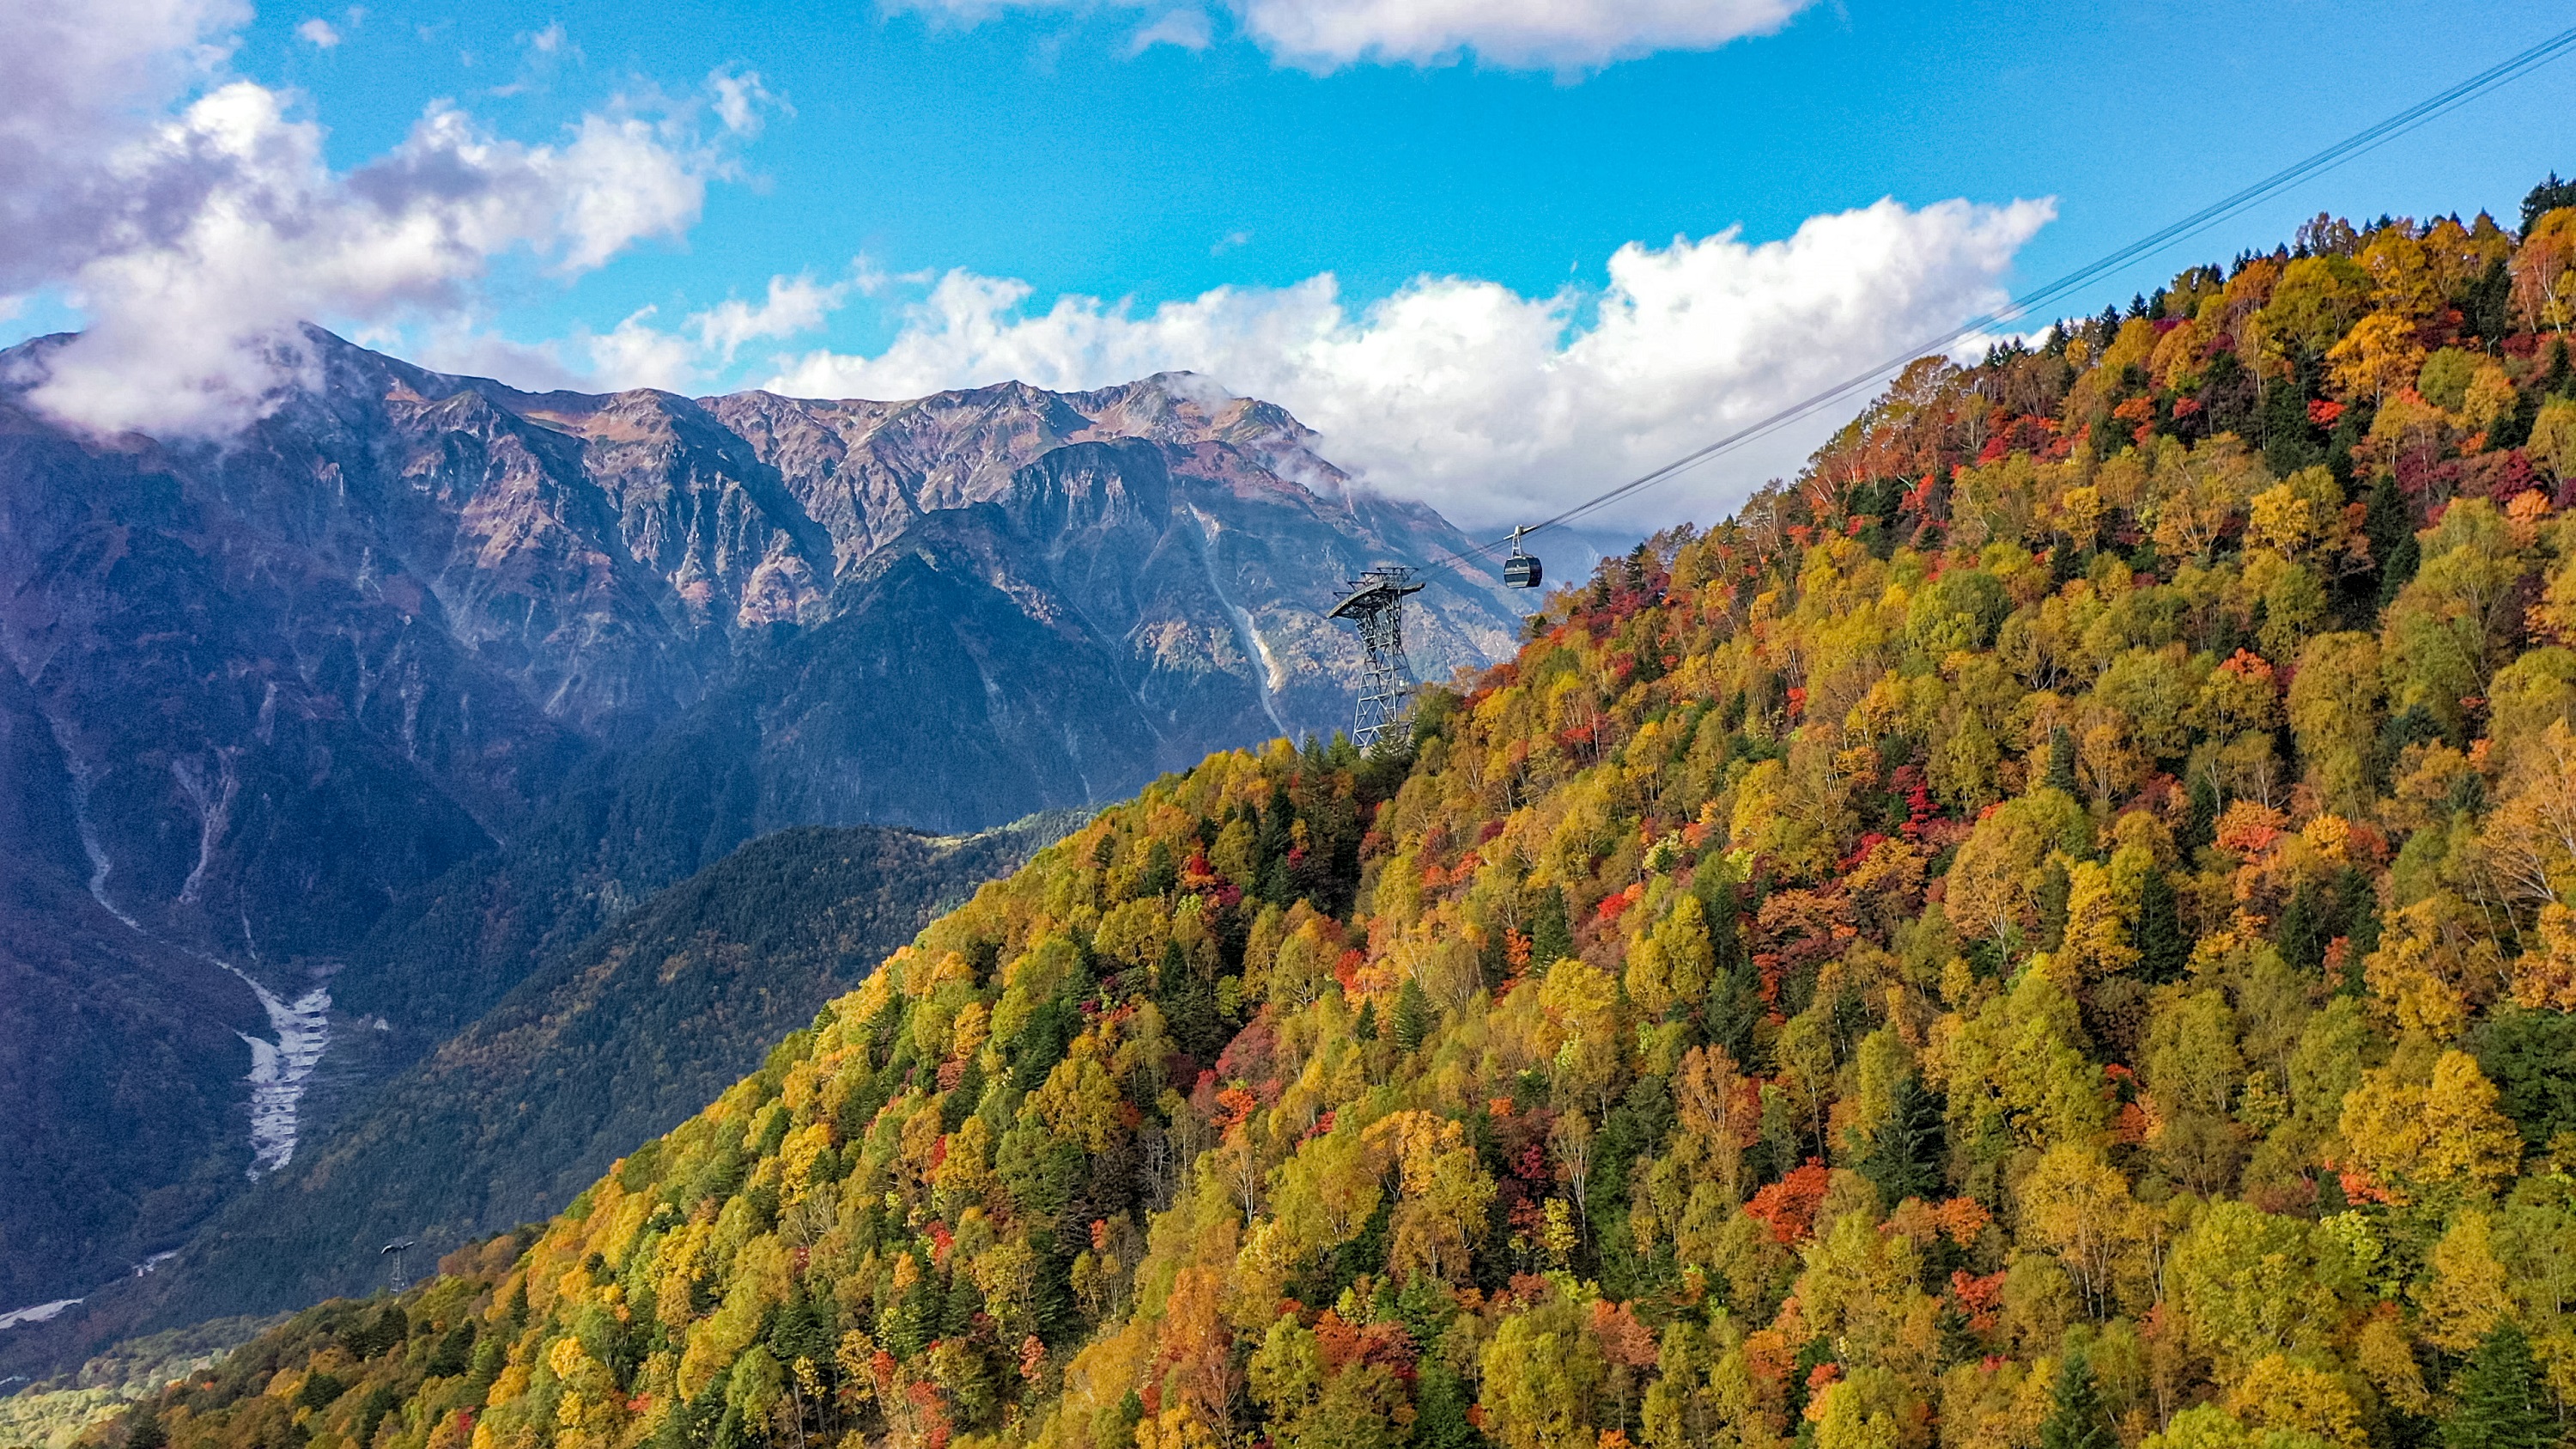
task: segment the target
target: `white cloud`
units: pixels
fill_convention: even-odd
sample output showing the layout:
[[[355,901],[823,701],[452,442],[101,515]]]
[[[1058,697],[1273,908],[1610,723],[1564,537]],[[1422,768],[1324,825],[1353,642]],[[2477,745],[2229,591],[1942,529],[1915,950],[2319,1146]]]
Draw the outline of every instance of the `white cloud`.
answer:
[[[768,110],[785,108],[784,103],[765,89],[758,73],[719,68],[708,76],[707,85],[715,112],[727,131],[736,136],[749,137],[758,133]]]
[[[625,318],[610,333],[576,339],[588,353],[591,363],[590,374],[596,384],[615,390],[650,387],[686,394],[701,377],[696,352],[685,339],[655,328],[648,322],[658,309],[648,306]]]
[[[771,278],[765,301],[756,307],[739,299],[731,299],[689,317],[702,347],[721,356],[724,365],[732,364],[740,347],[755,340],[782,339],[817,329],[830,311],[840,306],[854,283],[818,284],[809,276]]]
[[[1809,0],[1241,0],[1243,24],[1269,50],[1292,63],[1322,70],[1359,61],[1438,63],[1467,50],[1489,64],[1528,68],[1583,68],[1664,50],[1708,50],[1739,38],[1770,33],[1785,24]]]
[[[343,38],[339,30],[328,21],[318,16],[302,21],[295,29],[295,34],[301,39],[320,49],[328,50],[339,45]]]
[[[105,5],[81,0],[12,0],[0,8],[0,237],[0,292],[49,283],[113,204],[112,189],[98,183],[109,156],[139,128],[139,118],[155,114],[221,68],[248,9],[234,0],[127,0]]]
[[[567,64],[579,65],[583,58],[580,48],[570,41],[566,28],[559,19],[534,32],[522,32],[514,38],[520,49],[517,72],[513,80],[492,88],[488,94],[498,97],[522,95],[547,89]],[[464,59],[465,65],[472,66],[473,58],[470,53]]]
[[[886,280],[859,261],[845,281],[824,284],[807,275],[771,277],[764,299],[755,304],[735,297],[687,316],[678,328],[656,327],[657,306],[638,309],[605,334],[577,328],[564,338],[534,343],[517,342],[459,319],[431,328],[412,353],[425,366],[452,373],[492,377],[532,392],[559,388],[595,391],[652,388],[688,393],[734,363],[741,348],[755,341],[780,340],[816,330],[854,292],[873,292]]]
[[[1578,71],[1661,51],[1714,49],[1734,40],[1774,32],[1815,0],[1225,0],[1238,26],[1283,64],[1322,72],[1357,63],[1448,64],[1470,54],[1482,63],[1509,68]],[[971,25],[1008,9],[1086,8],[1094,0],[887,0],[889,9],[920,9]],[[1179,34],[1158,37],[1153,32],[1185,15],[1196,18],[1196,50],[1208,43],[1207,19],[1201,11],[1180,11],[1157,19],[1136,37],[1136,51],[1162,39],[1189,45]],[[1149,8],[1132,0],[1122,8]]]
[[[432,326],[408,350],[408,355],[422,366],[456,375],[493,378],[528,391],[583,390],[595,387],[596,380],[587,367],[567,362],[563,343],[521,343],[481,329],[460,318]],[[398,335],[380,339],[360,336],[362,346],[399,345],[406,341]]]
[[[448,102],[433,104],[394,151],[349,173],[324,161],[322,127],[295,114],[293,97],[222,74],[229,29],[244,15],[206,0],[22,0],[0,10],[0,142],[0,179],[0,215],[17,228],[0,256],[0,290],[57,286],[87,318],[82,335],[47,356],[30,396],[60,418],[97,430],[218,436],[269,410],[309,366],[295,323],[308,319],[354,326],[450,315],[467,307],[494,257],[524,252],[561,278],[595,269],[643,239],[679,234],[699,216],[707,181],[725,173],[725,159],[682,110],[656,118],[623,106],[587,115],[548,145],[498,138]],[[82,83],[66,90],[17,58],[50,43],[71,46]],[[50,87],[34,97],[11,84],[24,69]],[[48,96],[73,108],[47,115]]]
[[[1611,257],[1606,289],[1528,298],[1490,281],[1426,277],[1363,309],[1347,307],[1329,273],[1283,289],[1223,288],[1147,311],[1068,296],[1031,315],[1027,284],[951,271],[911,308],[899,336],[876,357],[813,351],[764,385],[791,394],[895,398],[1016,378],[1049,388],[1087,389],[1170,369],[1203,372],[1231,391],[1279,402],[1321,433],[1324,453],[1386,491],[1423,499],[1473,527],[1528,520],[1662,463],[1997,305],[2015,252],[2055,214],[2047,200],[1987,206],[1952,200],[1914,210],[1893,202],[1809,220],[1787,239],[1753,245],[1733,231],[1658,248],[1631,243]],[[1834,423],[1820,418],[1688,485],[1642,500],[1628,521],[1675,517],[1672,494],[1730,502],[1766,474],[1790,468]]]
[[[1197,9],[1179,9],[1162,15],[1140,28],[1129,42],[1129,54],[1139,54],[1157,45],[1170,45],[1193,52],[1204,51],[1212,42],[1212,25],[1205,12]]]

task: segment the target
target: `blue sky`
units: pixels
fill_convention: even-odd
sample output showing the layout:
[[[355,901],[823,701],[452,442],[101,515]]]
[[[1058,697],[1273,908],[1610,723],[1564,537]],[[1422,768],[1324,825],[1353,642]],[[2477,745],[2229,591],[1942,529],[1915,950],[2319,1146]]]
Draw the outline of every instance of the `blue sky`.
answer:
[[[2004,287],[2050,278],[2565,26],[2563,5],[1809,4],[1775,30],[1696,50],[1619,37],[1612,5],[1595,49],[1650,51],[1630,59],[1489,58],[1472,45],[1435,60],[1298,56],[1257,35],[1254,10],[1111,6],[974,9],[579,3],[261,7],[207,33],[239,37],[227,65],[196,76],[191,94],[245,79],[281,97],[286,117],[319,126],[328,167],[345,175],[395,151],[431,106],[453,107],[494,138],[559,148],[584,117],[646,115],[696,170],[698,197],[576,268],[560,246],[501,247],[430,301],[374,298],[324,319],[431,360],[554,381],[655,381],[700,392],[773,380],[849,387],[977,381],[1011,366],[1061,386],[1126,361],[1190,364],[1197,345],[1226,386],[1310,392],[1388,482],[1473,513],[1473,486],[1435,477],[1353,421],[1390,396],[1377,378],[1358,402],[1245,363],[1245,321],[1214,347],[1188,327],[1103,342],[1099,327],[1227,287],[1299,302],[1298,335],[1369,328],[1371,307],[1427,278],[1456,278],[1543,307],[1568,336],[1589,326],[1615,250],[1740,230],[1744,244],[1780,243],[1809,221],[1892,198],[1911,216],[1938,203],[2053,199],[2054,212],[1961,245],[1940,280],[1891,297],[1876,337],[1860,322],[1818,349],[1854,358]],[[2089,311],[2195,262],[2284,238],[2304,215],[2511,211],[2543,171],[2576,171],[2576,60],[2424,129],[2082,299]],[[1076,340],[1018,334],[1012,347],[952,344],[897,368],[886,354],[907,332],[1026,322],[1065,297],[1102,299]],[[759,304],[773,277],[811,281],[802,327],[717,348],[700,317],[728,298]],[[1579,429],[1521,454],[1477,425],[1528,501],[1587,448]],[[36,279],[3,327],[18,335],[80,323],[80,284]],[[721,72],[753,97],[748,125],[710,120],[707,77]],[[1850,267],[1902,270],[1917,243],[1900,224]],[[1635,429],[1659,442],[1724,416],[1689,408]],[[930,288],[953,271],[988,286],[968,305]],[[1610,375],[1653,369],[1652,339],[1626,347]],[[1396,0],[1333,0],[1347,8],[1406,11]],[[599,343],[630,319],[635,349]]]
[[[306,92],[343,166],[386,150],[432,99],[454,98],[508,133],[537,138],[618,91],[685,87],[720,64],[754,71],[789,106],[741,156],[745,182],[716,188],[684,247],[651,246],[574,289],[534,287],[512,305],[512,323],[536,335],[583,318],[605,327],[640,305],[701,306],[785,272],[831,272],[862,252],[890,274],[961,267],[1061,291],[1162,301],[1226,283],[1283,285],[1329,270],[1355,295],[1380,296],[1419,272],[1477,275],[1532,294],[1591,279],[1618,244],[1743,226],[1754,239],[1784,236],[1807,216],[1874,202],[2057,196],[2060,218],[2022,253],[2025,276],[2055,275],[2566,24],[2559,5],[1816,5],[1778,34],[1561,76],[1476,65],[1353,65],[1323,77],[1276,65],[1237,33],[1197,53],[1166,44],[1129,54],[1146,17],[1130,10],[1008,13],[983,24],[849,6],[573,4],[373,7],[357,26],[330,12],[265,6],[247,33],[240,68]],[[2208,252],[2270,242],[2313,211],[2504,210],[2552,166],[2576,172],[2576,64],[2542,73],[2235,224]],[[886,307],[855,306],[836,319],[831,341],[864,346],[894,325]],[[345,35],[327,52],[295,40],[295,25],[322,13]],[[535,55],[538,16],[563,28],[564,52]]]

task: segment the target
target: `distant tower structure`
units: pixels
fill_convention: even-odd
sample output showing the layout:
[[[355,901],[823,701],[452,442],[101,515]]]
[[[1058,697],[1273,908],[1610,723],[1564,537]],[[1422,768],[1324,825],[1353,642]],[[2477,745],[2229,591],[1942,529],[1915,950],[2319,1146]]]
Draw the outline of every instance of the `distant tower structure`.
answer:
[[[407,1290],[409,1282],[405,1269],[405,1254],[417,1245],[415,1240],[404,1239],[389,1243],[380,1250],[380,1256],[389,1259],[391,1266],[391,1290],[398,1293]]]
[[[1425,584],[1413,579],[1409,566],[1385,566],[1369,569],[1348,582],[1353,590],[1330,611],[1328,617],[1351,619],[1359,628],[1364,656],[1352,741],[1366,752],[1390,729],[1400,729],[1408,717],[1416,682],[1403,643],[1403,606],[1405,597],[1421,590]]]

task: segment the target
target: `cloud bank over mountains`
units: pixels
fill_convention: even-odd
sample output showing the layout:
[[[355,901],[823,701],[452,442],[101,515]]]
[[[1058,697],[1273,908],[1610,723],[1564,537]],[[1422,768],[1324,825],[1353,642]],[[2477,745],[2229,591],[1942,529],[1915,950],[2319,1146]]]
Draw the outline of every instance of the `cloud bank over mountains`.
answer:
[[[334,171],[323,156],[324,132],[291,94],[228,74],[228,57],[248,12],[227,0],[18,0],[0,8],[0,229],[0,296],[56,285],[87,317],[82,336],[51,354],[33,396],[47,411],[96,431],[220,436],[270,408],[306,365],[293,325],[306,318],[359,327],[450,315],[467,306],[496,258],[523,253],[560,277],[594,270],[642,239],[680,234],[699,217],[708,181],[726,174],[732,142],[759,127],[758,77],[718,73],[701,105],[607,106],[543,145],[497,137],[451,103],[432,104],[393,151],[352,171]]]
[[[1169,369],[1203,373],[1230,391],[1279,402],[1323,435],[1323,452],[1379,488],[1430,502],[1464,525],[1489,528],[1532,519],[1692,449],[2001,303],[2013,256],[2055,213],[2047,200],[1992,206],[1953,200],[1914,209],[1886,199],[1868,208],[1811,218],[1787,239],[1751,244],[1733,230],[1659,248],[1633,242],[1609,258],[1607,287],[1529,298],[1490,280],[1424,277],[1377,303],[1352,306],[1328,273],[1282,289],[1223,288],[1147,310],[1071,295],[1033,313],[1027,284],[954,270],[931,284],[892,343],[873,357],[817,350],[786,361],[762,386],[795,395],[896,398],[1017,378],[1046,388],[1081,391]],[[1822,418],[1712,473],[1730,502],[1747,481],[1791,468],[1836,422]],[[1707,481],[1643,499],[1631,521],[1671,517],[1670,492],[1707,496]]]
[[[37,406],[94,431],[220,438],[273,408],[310,370],[295,323],[314,320],[439,366],[537,387],[720,389],[758,378],[783,393],[891,398],[1012,380],[1083,390],[1176,370],[1285,405],[1322,434],[1324,451],[1378,488],[1426,500],[1478,529],[1527,520],[1675,456],[2000,302],[2015,253],[2054,215],[2050,202],[1880,204],[1808,220],[1791,237],[1753,243],[1736,231],[1619,248],[1602,283],[1531,297],[1488,279],[1423,276],[1384,299],[1347,298],[1330,272],[1284,287],[1224,287],[1155,306],[1071,294],[1040,303],[1025,282],[959,270],[896,281],[862,263],[835,277],[777,275],[762,292],[693,309],[644,307],[609,327],[528,343],[502,335],[484,284],[505,257],[566,282],[602,267],[646,239],[684,236],[776,103],[751,72],[718,71],[679,103],[610,101],[543,141],[502,137],[451,102],[432,103],[393,149],[352,169],[334,169],[302,97],[234,74],[230,57],[249,12],[234,0],[19,0],[0,16],[0,316],[21,296],[51,288],[84,315],[85,329],[26,378]],[[1486,62],[1575,66],[1656,48],[1709,45],[1783,24],[1804,0],[1598,1],[1233,0],[1233,23],[1287,60],[1432,63],[1467,50]],[[1752,480],[1792,468],[1829,425],[1819,421],[1606,522],[1642,522],[1732,502]],[[862,296],[893,309],[900,328],[882,350],[777,352]],[[1202,39],[1204,11],[1158,11],[1159,43]],[[984,0],[925,0],[970,21]]]

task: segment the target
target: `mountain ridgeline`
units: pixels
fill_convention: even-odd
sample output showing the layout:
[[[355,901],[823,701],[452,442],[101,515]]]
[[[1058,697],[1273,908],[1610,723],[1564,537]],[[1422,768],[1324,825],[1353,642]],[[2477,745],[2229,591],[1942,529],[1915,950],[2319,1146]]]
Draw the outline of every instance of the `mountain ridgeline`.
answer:
[[[1423,700],[1409,742],[1380,756],[1272,743],[1154,782],[934,923],[692,1120],[625,1158],[545,1226],[454,1258],[451,1275],[400,1299],[316,1308],[225,1370],[179,1383],[98,1438],[183,1449],[298,1443],[389,1449],[729,1449],[797,1445],[1568,1449],[2553,1445],[2576,1395],[2576,777],[2576,394],[2563,338],[2576,212],[2537,206],[2522,226],[2317,222],[2293,249],[2186,272],[2152,299],[1970,367],[1921,363],[1787,484],[1707,532],[1676,529],[1553,596],[1516,659]]]
[[[0,354],[0,911],[0,1100],[22,1103],[0,1143],[0,1310],[77,1296],[182,1241],[255,1176],[290,1162],[376,1083],[477,1021],[541,962],[560,961],[649,897],[766,832],[809,824],[974,832],[1047,810],[1096,807],[1214,749],[1342,723],[1355,643],[1320,614],[1358,567],[1428,557],[1465,543],[1438,515],[1353,488],[1286,413],[1176,374],[1082,395],[1010,385],[898,403],[523,392],[414,367],[308,329],[303,384],[269,416],[224,445],[89,437],[54,425],[24,400],[58,338]],[[1435,673],[1500,657],[1518,623],[1494,581],[1457,578],[1423,596],[1416,657]]]

